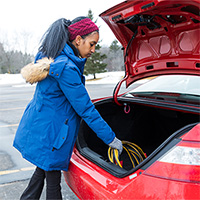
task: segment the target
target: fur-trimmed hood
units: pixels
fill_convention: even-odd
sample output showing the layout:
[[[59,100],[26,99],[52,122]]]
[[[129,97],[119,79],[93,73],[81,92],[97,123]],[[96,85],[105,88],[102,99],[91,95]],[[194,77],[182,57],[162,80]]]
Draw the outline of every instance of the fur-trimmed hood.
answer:
[[[61,72],[64,66],[68,61],[69,58],[79,69],[81,74],[83,74],[84,66],[87,59],[85,58],[80,58],[77,53],[75,47],[73,47],[73,45],[66,44],[62,52],[61,53],[55,60],[51,58],[44,57],[42,53],[40,52],[36,55],[35,62],[33,62],[27,65],[21,69],[21,73],[24,79],[31,84],[39,82],[46,78],[48,74],[52,76],[56,74],[61,74]],[[57,79],[60,76],[56,76]]]
[[[34,62],[30,63],[22,68],[21,71],[21,73],[24,79],[31,84],[41,81],[46,78],[49,72],[50,66],[51,63],[55,61],[51,58],[47,59],[49,58],[46,57],[39,60],[35,63]]]

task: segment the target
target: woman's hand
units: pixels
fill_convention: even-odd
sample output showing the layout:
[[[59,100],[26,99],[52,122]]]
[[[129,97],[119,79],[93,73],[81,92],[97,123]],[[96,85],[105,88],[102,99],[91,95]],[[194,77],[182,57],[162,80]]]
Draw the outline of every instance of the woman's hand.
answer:
[[[111,148],[118,149],[120,155],[122,152],[123,148],[121,140],[120,140],[115,137],[113,141],[112,142],[108,144]]]

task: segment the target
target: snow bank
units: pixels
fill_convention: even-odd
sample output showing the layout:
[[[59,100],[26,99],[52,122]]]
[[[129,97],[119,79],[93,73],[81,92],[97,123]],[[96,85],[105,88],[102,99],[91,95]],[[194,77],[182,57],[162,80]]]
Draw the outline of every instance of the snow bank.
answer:
[[[86,76],[86,84],[110,84],[114,83],[114,84],[119,82],[119,80],[121,80],[124,76],[125,73],[122,71],[118,71],[116,72],[108,72],[96,74],[96,80],[94,80],[92,75]]]
[[[22,74],[0,74],[0,85],[11,84],[18,84],[22,83],[22,84],[26,83],[22,76],[20,75]]]
[[[110,72],[100,73],[96,74],[96,80],[93,80],[93,76],[91,75],[86,76],[86,84],[114,84],[116,83],[123,78],[124,74],[124,72],[122,71],[116,72]],[[25,82],[25,81],[21,75],[22,74],[0,74],[0,85],[13,84],[11,85],[18,84],[25,84],[29,85],[29,84]]]

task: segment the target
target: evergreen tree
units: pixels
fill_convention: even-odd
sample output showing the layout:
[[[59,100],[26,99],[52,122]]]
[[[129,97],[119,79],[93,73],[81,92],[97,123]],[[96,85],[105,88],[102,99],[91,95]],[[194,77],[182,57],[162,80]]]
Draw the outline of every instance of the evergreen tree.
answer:
[[[109,48],[110,48],[111,51],[115,53],[119,50],[120,50],[121,47],[118,45],[118,41],[115,39],[111,44]]]
[[[103,63],[103,61],[107,56],[105,54],[101,54],[99,51],[101,47],[98,43],[96,46],[96,50],[94,54],[90,57],[88,58],[85,66],[85,70],[84,72],[86,75],[91,74],[93,74],[93,78],[96,79],[96,73],[99,73],[106,72],[106,68],[107,64],[105,63]]]
[[[98,44],[96,46],[95,51],[92,55],[92,56],[88,58],[86,63],[84,73],[85,75],[92,74],[93,74],[95,80],[96,78],[96,73],[101,73],[106,71],[106,68],[107,64],[102,62],[104,61],[103,60],[107,58],[107,56],[106,55],[101,53],[100,51],[101,47],[99,43],[100,43],[99,41]],[[92,21],[93,19],[93,14],[91,10],[91,8],[88,12],[88,16]],[[97,19],[95,22],[96,23]]]

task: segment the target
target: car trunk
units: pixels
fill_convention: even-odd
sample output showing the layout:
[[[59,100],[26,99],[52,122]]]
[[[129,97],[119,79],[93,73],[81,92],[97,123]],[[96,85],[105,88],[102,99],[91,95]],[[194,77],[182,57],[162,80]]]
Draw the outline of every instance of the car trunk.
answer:
[[[179,134],[178,130],[188,125],[199,121],[199,108],[184,101],[169,102],[165,101],[159,103],[159,99],[135,98],[128,98],[118,95],[122,83],[125,82],[127,87],[136,81],[142,79],[162,75],[171,74],[195,75],[199,74],[199,5],[197,1],[189,1],[185,0],[179,1],[156,0],[152,1],[128,0],[105,11],[100,16],[108,25],[122,45],[124,50],[125,76],[117,85],[114,91],[113,99],[109,99],[101,100],[95,103],[97,109],[116,134],[117,138],[137,144],[147,155],[147,159],[133,169],[128,156],[123,151],[120,159],[123,161],[123,169],[111,163],[108,158],[108,145],[104,144],[88,126],[84,121],[82,121],[76,146],[80,154],[115,176],[119,177],[123,177],[140,168],[158,153],[162,147],[164,148],[166,141],[170,141],[173,136]],[[124,112],[123,102],[130,104],[130,112]]]
[[[118,105],[114,103],[112,99],[109,99],[100,101],[95,104],[97,109],[105,120],[112,128],[116,135],[119,139],[132,142],[138,145],[146,153],[147,157],[153,152],[168,138],[175,132],[181,128],[189,124],[194,123],[199,121],[199,115],[180,111],[165,109],[138,104],[130,103],[130,111],[128,114],[124,112],[124,107]],[[87,125],[84,121],[82,121],[77,142],[77,147],[80,153],[96,164],[103,168],[110,173],[114,175],[119,176],[133,169],[130,161],[127,155],[123,152],[121,156],[121,160],[123,160],[123,170],[111,163],[108,159],[108,146],[101,141],[96,135]]]

